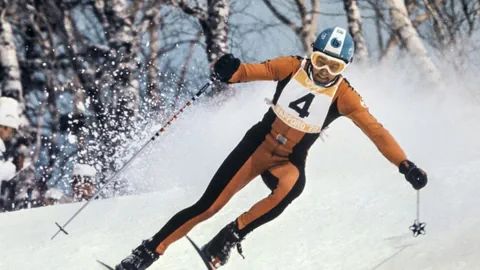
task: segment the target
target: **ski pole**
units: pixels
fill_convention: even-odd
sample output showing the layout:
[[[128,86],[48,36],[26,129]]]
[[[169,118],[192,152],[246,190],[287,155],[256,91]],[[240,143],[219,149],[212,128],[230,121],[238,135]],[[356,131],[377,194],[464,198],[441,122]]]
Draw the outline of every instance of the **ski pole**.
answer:
[[[95,192],[95,193],[72,217],[62,226],[56,222],[55,223],[59,230],[52,236],[51,241],[61,232],[62,232],[68,235],[68,233],[65,228],[78,214],[88,206],[90,202],[97,198],[103,189],[111,183],[113,179],[114,179],[141,153],[149,146],[151,142],[152,142],[163,133],[168,126],[170,126],[173,121],[177,119],[180,114],[184,112],[184,110],[192,104],[195,100],[201,96],[212,83],[212,81],[210,81],[204,85],[191,99],[191,100],[186,103],[185,106],[172,116],[172,118],[149,139],[134,156],[129,159],[120,169],[111,176],[99,190]]]
[[[413,236],[416,237],[421,234],[423,235],[427,233],[425,231],[426,223],[424,222],[420,222],[420,192],[421,191],[417,190],[416,209],[416,220],[415,220],[413,225],[408,228],[413,232]]]
[[[417,204],[416,202],[417,210],[417,219],[415,220],[419,221],[420,219],[420,194],[418,190],[417,192]]]

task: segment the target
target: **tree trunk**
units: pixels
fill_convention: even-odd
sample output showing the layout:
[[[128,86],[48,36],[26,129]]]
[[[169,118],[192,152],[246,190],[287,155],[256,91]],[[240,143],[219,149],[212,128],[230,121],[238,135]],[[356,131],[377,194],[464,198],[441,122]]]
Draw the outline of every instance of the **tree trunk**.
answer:
[[[218,58],[229,52],[228,43],[228,21],[230,9],[227,0],[207,0],[208,8],[205,15],[200,15],[199,19],[206,41],[206,50],[208,62],[211,63],[215,62]],[[223,89],[225,89],[225,85],[216,81],[215,81],[211,88],[212,88],[212,93],[219,92]]]
[[[307,12],[307,9],[305,5],[304,1],[296,1],[297,7],[301,16],[302,24],[300,28],[300,33],[299,37],[301,41],[304,52],[306,52],[308,56],[314,51],[311,45],[316,39],[317,26],[319,11],[319,0],[311,0],[311,12]]]
[[[227,0],[208,0],[207,3],[208,3],[207,18],[205,21],[201,21],[202,28],[203,28],[206,39],[206,49],[208,60],[211,63],[215,61],[220,57],[225,54],[229,52],[228,41],[228,20],[230,11],[229,4]]]
[[[208,9],[204,10],[198,6],[198,1],[196,7],[191,7],[183,1],[172,0],[168,0],[167,3],[183,10],[183,12],[196,18],[201,25],[206,42],[206,50],[208,62],[211,63],[215,62],[218,58],[229,52],[228,41],[228,20],[230,13],[229,4],[227,0],[207,0]],[[214,83],[212,86],[212,92],[217,92],[221,89],[224,89],[225,85],[220,83]]]
[[[114,101],[115,112],[119,121],[127,127],[132,119],[138,115],[139,109],[139,82],[135,75],[137,66],[136,64],[135,53],[132,48],[134,42],[135,34],[133,27],[133,23],[128,12],[128,4],[127,0],[105,0],[105,15],[107,15],[108,23],[111,29],[106,29],[109,44],[111,49],[111,54],[115,57],[115,62],[114,66],[112,87],[116,97]]]
[[[0,96],[8,96],[20,101],[22,104],[23,96],[23,91],[20,79],[20,71],[16,48],[14,42],[14,37],[11,26],[6,17],[6,9],[3,9],[0,14]]]
[[[381,24],[384,17],[383,14],[383,10],[381,9],[381,5],[380,0],[376,0],[374,8],[375,12],[375,24],[377,35],[377,43],[378,49],[380,52],[377,60],[381,60],[384,49],[383,37],[382,30],[382,26]]]
[[[12,27],[7,18],[7,14],[10,15],[14,13],[14,6],[11,6],[9,11],[6,6],[3,0],[0,4],[0,96],[5,96],[13,98],[18,101],[19,105],[20,127],[11,140],[11,144],[15,146],[15,150],[12,150],[12,156],[19,157],[19,159],[15,158],[17,160],[25,158],[25,151],[21,151],[28,148],[27,138],[30,138],[29,125],[28,119],[24,113],[25,105],[23,95],[23,89],[21,79],[21,75],[19,59],[17,55],[17,48],[14,42],[15,37],[12,31]],[[19,171],[23,166],[23,161],[16,164]]]
[[[344,7],[347,14],[347,18],[349,31],[353,38],[355,43],[355,58],[360,64],[365,64],[369,62],[369,54],[366,41],[362,33],[362,21],[359,8],[357,4],[357,0],[344,0]]]
[[[74,104],[74,114],[79,115],[85,113],[85,95],[84,89],[95,88],[93,76],[95,72],[94,67],[91,66],[87,67],[82,64],[83,58],[79,55],[79,51],[74,33],[75,29],[72,19],[70,7],[64,5],[62,9],[63,13],[63,27],[62,29],[64,37],[64,45],[72,64],[72,67],[77,78],[73,80],[74,90],[73,88]]]
[[[427,51],[419,35],[408,16],[407,10],[403,0],[386,0],[387,4],[389,5],[391,14],[393,31],[397,34],[409,53],[411,55],[416,66],[427,76],[428,80],[435,82],[439,80],[440,78],[439,72],[432,60],[428,55]]]

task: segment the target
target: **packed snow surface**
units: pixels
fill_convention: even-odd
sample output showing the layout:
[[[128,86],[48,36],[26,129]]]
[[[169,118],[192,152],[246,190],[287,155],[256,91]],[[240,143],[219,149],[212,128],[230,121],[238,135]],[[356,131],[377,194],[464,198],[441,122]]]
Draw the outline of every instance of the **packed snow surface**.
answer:
[[[280,217],[250,234],[243,243],[245,261],[234,251],[230,262],[223,269],[366,269],[410,269],[480,269],[480,150],[480,110],[467,91],[453,87],[444,90],[423,88],[413,84],[402,74],[378,76],[373,72],[358,74],[352,71],[350,82],[364,98],[371,111],[398,140],[411,160],[429,173],[430,183],[421,193],[420,221],[427,223],[426,235],[413,238],[409,229],[416,217],[416,193],[392,164],[385,160],[363,133],[345,117],[331,124],[326,142],[319,140],[311,149],[307,166],[307,185],[303,193]],[[121,177],[128,180],[136,190],[135,195],[95,201],[66,228],[70,234],[50,239],[57,229],[53,222],[64,223],[82,204],[71,204],[0,214],[0,270],[37,269],[103,269],[94,260],[99,259],[115,265],[143,240],[153,235],[176,212],[194,203],[201,195],[216,169],[251,125],[260,120],[267,108],[262,99],[273,95],[274,83],[260,82],[237,87],[237,95],[218,105],[204,99],[189,110],[156,142],[129,167]],[[193,229],[189,235],[201,245],[210,239],[225,225],[270,192],[258,177],[228,203],[217,215]],[[202,262],[185,238],[170,247],[150,269],[203,269]]]

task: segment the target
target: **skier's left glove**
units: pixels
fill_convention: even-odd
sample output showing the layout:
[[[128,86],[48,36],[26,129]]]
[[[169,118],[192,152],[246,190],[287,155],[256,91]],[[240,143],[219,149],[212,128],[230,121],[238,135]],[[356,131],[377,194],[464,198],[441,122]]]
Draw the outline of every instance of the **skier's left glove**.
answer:
[[[407,160],[400,162],[399,168],[399,172],[403,174],[408,182],[412,185],[414,189],[418,190],[426,186],[428,179],[427,175],[423,170],[419,168],[412,162],[408,160]]]
[[[234,57],[233,54],[225,54],[216,61],[213,68],[213,78],[221,81],[227,83],[240,66],[241,62],[240,59]]]

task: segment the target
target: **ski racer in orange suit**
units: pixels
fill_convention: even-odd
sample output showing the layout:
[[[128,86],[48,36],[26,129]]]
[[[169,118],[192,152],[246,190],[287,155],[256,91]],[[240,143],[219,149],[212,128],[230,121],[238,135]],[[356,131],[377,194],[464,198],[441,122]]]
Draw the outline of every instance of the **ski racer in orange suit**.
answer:
[[[220,80],[227,83],[237,83],[264,80],[273,80],[278,82],[270,107],[261,121],[254,125],[225,160],[213,177],[204,194],[195,204],[177,213],[151,238],[145,241],[116,266],[116,270],[143,270],[147,268],[165,252],[169,245],[183,237],[199,223],[208,219],[216,213],[239,191],[255,178],[260,175],[271,192],[267,197],[262,199],[224,228],[209,242],[202,249],[203,254],[215,268],[225,265],[235,245],[241,255],[241,242],[248,233],[278,217],[294,199],[302,193],[305,185],[305,165],[308,150],[318,138],[321,132],[340,116],[345,116],[353,121],[371,140],[385,157],[396,166],[415,189],[422,189],[427,183],[427,175],[412,162],[408,160],[404,152],[392,136],[369,112],[359,95],[341,74],[352,61],[354,50],[353,39],[345,29],[337,27],[324,30],[312,45],[314,51],[310,58],[294,57],[281,57],[261,63],[253,64],[243,64],[231,54],[224,55],[214,64],[214,75]]]

